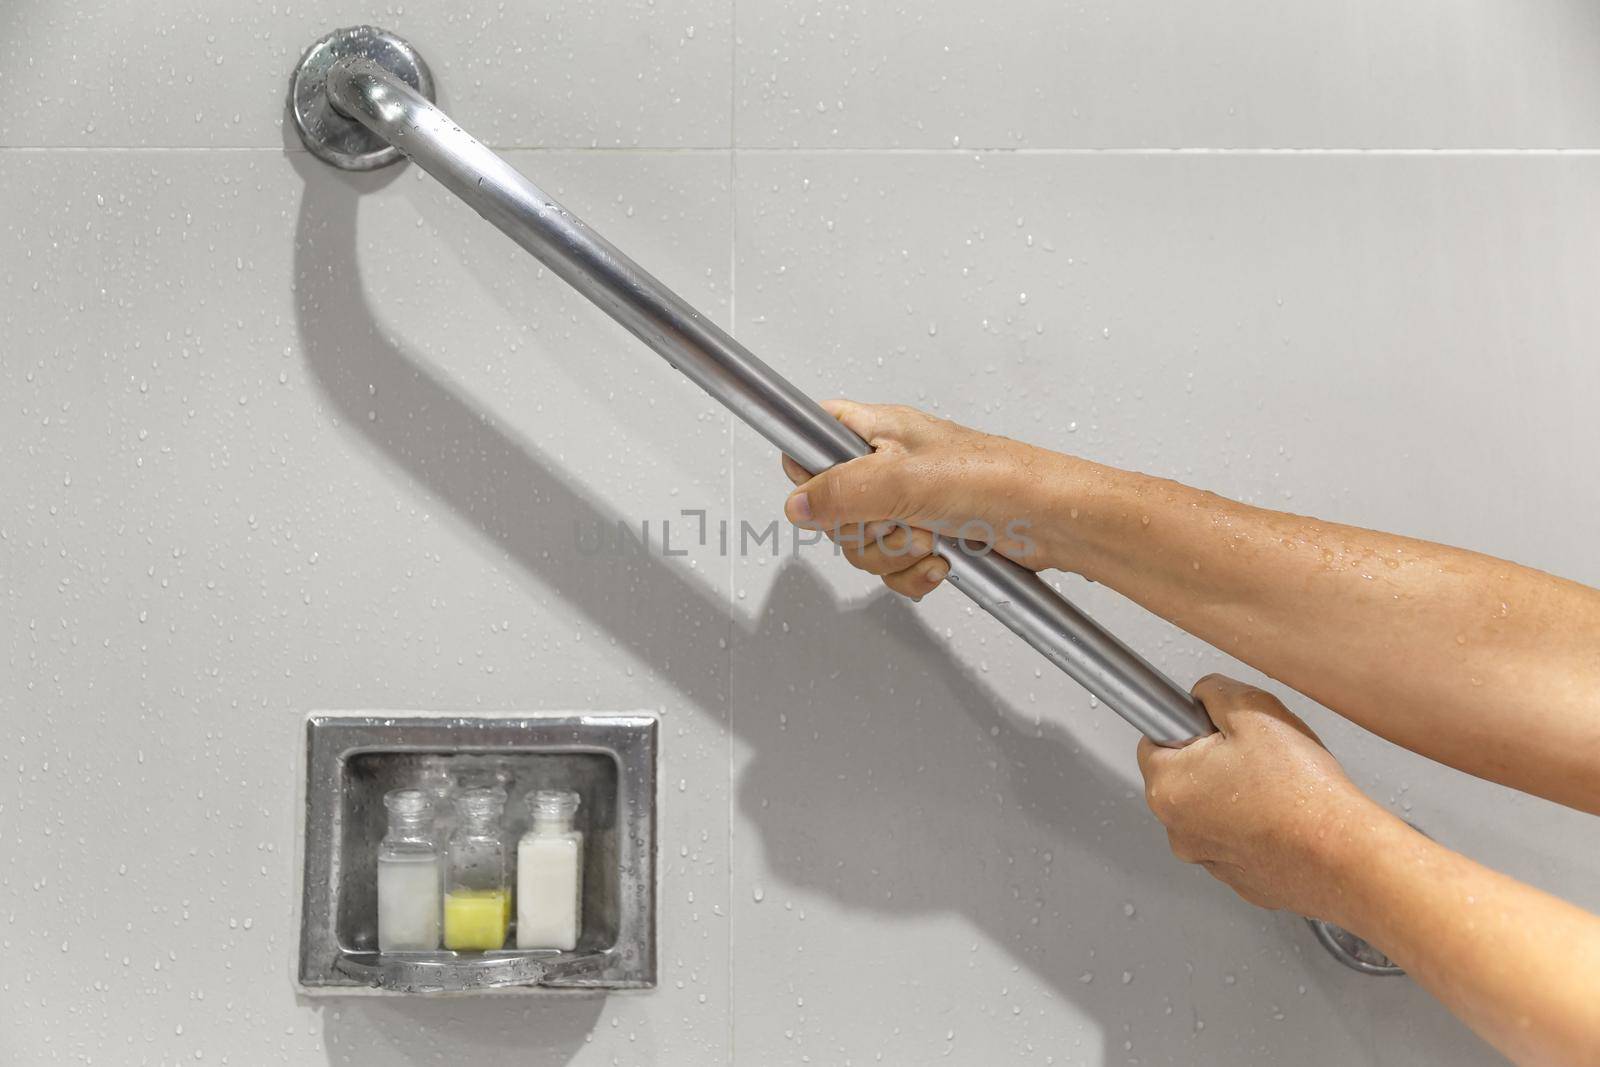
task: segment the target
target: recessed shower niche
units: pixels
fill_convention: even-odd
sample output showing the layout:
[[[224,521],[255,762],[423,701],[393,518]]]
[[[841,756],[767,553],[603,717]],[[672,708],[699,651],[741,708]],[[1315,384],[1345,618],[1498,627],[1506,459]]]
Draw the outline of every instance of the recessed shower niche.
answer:
[[[306,719],[298,983],[306,993],[534,993],[553,990],[650,988],[656,982],[656,719],[645,712],[478,715],[314,713]],[[448,851],[462,840],[459,818],[487,799],[487,826],[502,841],[504,893],[494,907],[459,915],[474,922],[498,909],[498,930],[468,949],[450,937],[380,951],[380,850],[394,830],[397,805],[411,801],[417,809],[400,812],[437,851],[435,880],[410,878],[409,885],[437,894],[437,901],[422,900],[421,920],[432,906],[440,931],[457,919]],[[564,947],[518,947],[517,908],[532,899],[527,864],[529,856],[565,856],[566,869],[541,868],[537,884],[544,893],[564,873],[578,892],[577,907],[559,912],[574,928]],[[523,901],[518,901],[518,843],[547,828],[543,811],[555,811],[580,851],[523,850]],[[392,915],[396,882],[389,882],[382,915]]]

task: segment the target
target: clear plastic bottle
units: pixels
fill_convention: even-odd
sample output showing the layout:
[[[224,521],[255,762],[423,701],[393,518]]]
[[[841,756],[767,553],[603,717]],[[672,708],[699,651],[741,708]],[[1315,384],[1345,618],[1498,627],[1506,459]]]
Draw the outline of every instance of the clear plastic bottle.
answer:
[[[509,926],[511,893],[508,878],[506,850],[501,825],[506,796],[498,789],[481,787],[464,790],[457,798],[457,824],[447,848],[444,909],[444,947],[459,951],[482,951],[504,948]]]
[[[440,855],[432,833],[433,811],[428,796],[415,788],[389,791],[383,800],[388,811],[388,829],[377,853],[378,943],[381,952],[437,950],[440,945],[440,900],[441,870]]]
[[[581,927],[583,834],[573,826],[579,802],[579,795],[568,791],[540,790],[524,798],[533,823],[519,841],[517,853],[517,948],[575,949]]]

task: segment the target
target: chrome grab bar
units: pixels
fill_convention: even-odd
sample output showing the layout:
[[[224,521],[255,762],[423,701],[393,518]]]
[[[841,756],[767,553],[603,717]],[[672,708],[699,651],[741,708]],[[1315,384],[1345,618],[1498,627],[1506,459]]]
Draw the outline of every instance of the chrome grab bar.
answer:
[[[398,149],[801,466],[814,473],[872,452],[869,446],[797,388],[460,127],[430,102],[431,80],[423,63],[402,41],[366,27],[331,35],[308,52],[296,76],[291,104],[306,145],[323,160],[352,169],[368,169],[392,161]],[[1192,696],[1053,590],[1037,574],[994,552],[978,554],[953,539],[940,537],[936,550],[950,565],[948,581],[1156,743],[1177,747],[1215,729]],[[353,119],[384,142],[359,151],[358,129],[339,128]]]

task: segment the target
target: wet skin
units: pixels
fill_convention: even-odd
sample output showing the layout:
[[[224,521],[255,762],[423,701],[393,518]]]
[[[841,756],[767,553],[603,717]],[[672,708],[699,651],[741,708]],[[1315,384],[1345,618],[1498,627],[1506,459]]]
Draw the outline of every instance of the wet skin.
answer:
[[[813,477],[785,457],[784,469],[797,486],[784,505],[789,520],[835,538],[847,560],[916,600],[936,589],[949,569],[932,551],[933,531],[976,537],[1033,570],[1069,570],[1101,583],[1388,740],[1468,773],[1600,815],[1600,590],[1460,548],[1253,507],[1164,479],[1125,471],[974,430],[905,407],[840,401],[824,405],[876,451]],[[1200,865],[1252,903],[1332,920],[1373,942],[1502,1052],[1522,1063],[1593,1064],[1600,1055],[1600,918],[1475,863],[1418,834],[1359,791],[1307,726],[1263,690],[1213,675],[1194,688],[1220,732],[1178,750],[1138,747],[1147,798],[1179,859]]]

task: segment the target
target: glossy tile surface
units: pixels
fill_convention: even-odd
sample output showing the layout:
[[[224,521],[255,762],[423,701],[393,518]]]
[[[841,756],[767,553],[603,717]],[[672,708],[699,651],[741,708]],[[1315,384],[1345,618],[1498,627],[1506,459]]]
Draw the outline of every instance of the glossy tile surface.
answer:
[[[729,144],[730,11],[726,0],[569,0],[553,4],[500,3],[373,5],[346,2],[260,6],[205,0],[163,0],[155,5],[98,0],[63,5],[45,0],[14,0],[0,9],[0,146],[275,147],[298,140],[283,118],[289,79],[301,55],[312,42],[336,28],[366,23],[380,25],[411,41],[431,67],[451,115],[484,141],[503,146],[605,147],[725,147]]]
[[[1261,913],[1171,857],[1139,794],[1131,731],[953,592],[902,605],[777,521],[786,487],[770,449],[414,168],[345,177],[308,158],[283,122],[287,80],[304,47],[333,27],[371,21],[411,39],[434,69],[445,109],[811,393],[911,402],[980,426],[1274,506],[1466,545],[1599,584],[1600,511],[1588,490],[1600,325],[1600,16],[1589,1],[1431,0],[1416,4],[1116,3],[886,6],[707,0],[364,6],[14,1],[0,6],[0,722],[0,1062],[451,1064],[1352,1064],[1498,1062],[1418,988],[1339,970],[1292,916]],[[656,708],[662,716],[659,990],[546,1002],[300,1000],[292,988],[296,746],[304,713],[313,709]],[[1427,764],[1294,699],[1364,788],[1450,845],[1591,908],[1600,907],[1589,820]],[[1066,592],[1176,678],[1243,669],[1105,591],[1069,579]]]
[[[1583,0],[1529,4],[1506,0],[1429,0],[1419,3],[1290,4],[1220,0],[1174,5],[1152,0],[1090,0],[1078,3],[1025,0],[983,6],[944,0],[915,4],[834,4],[800,0],[737,0],[737,143],[742,147],[1274,147],[1600,147],[1600,9]]]
[[[728,1044],[726,564],[714,557],[592,553],[595,523],[658,524],[687,504],[722,508],[727,492],[726,419],[513,246],[411,169],[349,181],[299,155],[117,152],[5,156],[0,223],[6,245],[28,250],[0,267],[7,417],[0,424],[0,538],[5,564],[4,847],[0,911],[10,916],[1,973],[11,1001],[0,1058],[18,1064],[89,1058],[99,1062],[351,1062],[527,1062],[718,1062]],[[296,757],[305,712],[318,708],[537,710],[657,708],[662,716],[660,989],[641,997],[406,1002],[298,1000],[292,988]],[[511,157],[714,314],[726,313],[730,227],[727,158],[531,153]]]
[[[1600,210],[1596,160],[1230,157],[1046,157],[822,153],[738,160],[738,327],[745,340],[817,394],[914,403],[982,428],[1180,479],[1262,504],[1459,543],[1595,583],[1600,510],[1574,498],[1570,459],[1600,452],[1592,408],[1600,371],[1590,358],[1600,310],[1586,295],[1600,280],[1600,254],[1573,223]],[[1129,729],[950,589],[914,606],[895,600],[821,548],[740,559],[733,580],[742,633],[733,656],[736,818],[733,879],[736,1046],[741,1063],[928,1062],[1205,1063],[1492,1063],[1500,1061],[1412,983],[1358,977],[1326,957],[1297,918],[1253,910],[1198,870],[1175,862],[1144,807]],[[1365,735],[1280,686],[1272,687],[1309,719],[1366,790],[1453,847],[1592,908],[1600,865],[1582,848],[1590,818],[1471,779]],[[1072,579],[1064,590],[1185,685],[1211,670],[1252,673],[1109,593]],[[751,521],[777,513],[788,485],[758,440],[738,434],[735,503]]]

